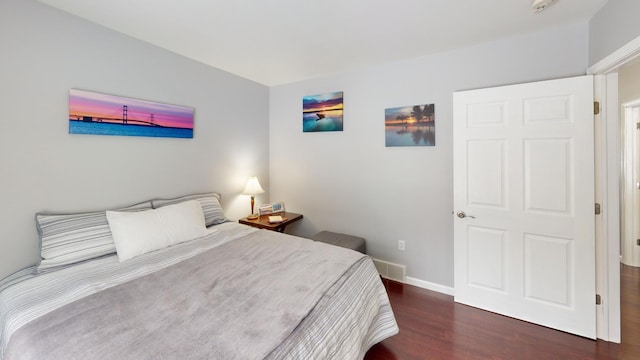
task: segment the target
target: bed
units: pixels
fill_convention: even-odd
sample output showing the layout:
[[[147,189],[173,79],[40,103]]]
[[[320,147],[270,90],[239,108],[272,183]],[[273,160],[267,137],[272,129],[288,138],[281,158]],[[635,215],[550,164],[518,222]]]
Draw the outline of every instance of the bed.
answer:
[[[219,195],[213,193],[167,200],[156,200],[124,209],[139,216],[149,213],[148,209],[184,203],[185,199],[195,199],[201,206],[206,230],[196,237],[136,255],[122,262],[120,247],[113,251],[117,228],[109,226],[101,211],[82,218],[80,227],[74,215],[39,214],[37,221],[42,241],[42,263],[18,272],[0,282],[0,360],[37,359],[361,359],[371,346],[397,333],[398,329],[385,289],[370,258],[357,252],[285,234],[256,229],[226,220],[219,204]],[[87,248],[78,248],[79,237],[92,244]]]

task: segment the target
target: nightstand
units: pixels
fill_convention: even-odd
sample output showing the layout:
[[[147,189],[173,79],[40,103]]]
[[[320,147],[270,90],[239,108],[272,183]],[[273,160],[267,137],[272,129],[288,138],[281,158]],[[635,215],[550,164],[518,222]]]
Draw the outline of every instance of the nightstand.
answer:
[[[278,213],[267,215],[263,215],[257,218],[252,220],[245,218],[240,219],[239,223],[255,227],[257,228],[271,230],[280,232],[284,232],[286,226],[302,219],[303,215],[301,214],[286,212],[282,213]],[[284,220],[278,223],[269,223],[269,216],[274,216],[279,214]]]

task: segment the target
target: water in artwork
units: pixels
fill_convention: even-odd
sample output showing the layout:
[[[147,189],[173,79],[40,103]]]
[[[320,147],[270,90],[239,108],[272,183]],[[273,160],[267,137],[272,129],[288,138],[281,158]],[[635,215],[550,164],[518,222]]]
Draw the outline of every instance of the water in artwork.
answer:
[[[414,125],[389,125],[385,126],[385,132],[386,146],[435,146],[435,124],[421,125],[412,124]]]
[[[320,115],[316,113],[309,113],[303,114],[303,132],[330,131],[343,131],[343,120],[342,111],[340,111],[339,114],[332,116],[328,113],[327,115],[320,113]],[[337,110],[333,112],[338,113]]]
[[[163,137],[188,138],[193,138],[193,129],[168,127],[161,127],[142,125],[110,123],[88,122],[69,120],[69,134],[84,134],[107,135],[132,136]]]

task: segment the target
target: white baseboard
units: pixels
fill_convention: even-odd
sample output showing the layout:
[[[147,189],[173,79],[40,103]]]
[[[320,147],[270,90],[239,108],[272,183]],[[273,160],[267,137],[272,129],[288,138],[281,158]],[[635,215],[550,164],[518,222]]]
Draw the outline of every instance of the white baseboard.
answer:
[[[405,283],[406,268],[404,265],[396,264],[381,260],[377,259],[372,259],[376,268],[381,276],[388,279],[400,282]]]
[[[380,275],[384,278],[407,284],[429,290],[453,296],[454,294],[454,288],[449,287],[415,278],[409,277],[406,276],[406,268],[404,265],[396,264],[373,258],[372,259]]]
[[[454,288],[445,286],[438,284],[410,277],[406,277],[405,283],[414,286],[441,293],[448,295],[454,296]]]

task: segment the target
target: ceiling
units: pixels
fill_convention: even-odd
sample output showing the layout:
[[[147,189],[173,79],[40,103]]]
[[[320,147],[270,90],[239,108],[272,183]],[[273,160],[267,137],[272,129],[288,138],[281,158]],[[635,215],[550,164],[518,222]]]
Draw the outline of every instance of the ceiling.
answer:
[[[201,62],[268,86],[278,85],[337,73],[351,69],[420,56],[490,41],[519,34],[580,22],[587,22],[608,0],[558,0],[541,13],[535,14],[531,11],[531,0],[182,0],[37,0],[88,20]]]

